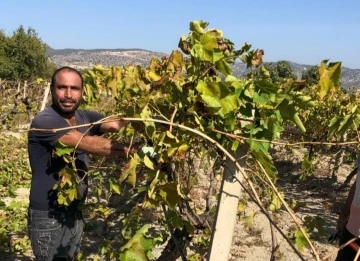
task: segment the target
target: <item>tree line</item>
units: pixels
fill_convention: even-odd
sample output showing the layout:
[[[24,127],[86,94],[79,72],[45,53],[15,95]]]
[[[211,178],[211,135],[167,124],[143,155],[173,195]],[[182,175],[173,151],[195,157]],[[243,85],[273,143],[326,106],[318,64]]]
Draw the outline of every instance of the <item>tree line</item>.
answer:
[[[298,77],[288,61],[280,61],[279,62],[273,63],[269,63],[265,65],[262,65],[265,67],[269,73],[269,80],[274,83],[280,84],[288,80],[289,79],[294,79],[294,80],[298,79]],[[300,75],[301,80],[305,80],[308,84],[316,84],[319,80],[319,65],[315,65],[310,68],[306,70],[303,70],[301,76]]]
[[[26,29],[21,25],[10,34],[6,34],[2,28],[0,31],[0,78],[10,80],[34,80],[37,78],[49,79],[56,68],[56,65],[51,60],[47,53],[48,45],[42,41],[35,30],[30,27]]]

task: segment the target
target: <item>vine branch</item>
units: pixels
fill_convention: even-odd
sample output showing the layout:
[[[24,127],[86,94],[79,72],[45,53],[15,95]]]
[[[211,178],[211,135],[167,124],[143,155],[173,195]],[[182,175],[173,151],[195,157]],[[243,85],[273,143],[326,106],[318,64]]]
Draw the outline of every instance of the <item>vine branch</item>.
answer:
[[[294,142],[296,143],[284,142],[270,141],[268,140],[258,139],[246,137],[234,134],[227,133],[219,130],[214,129],[213,131],[217,133],[219,133],[231,138],[239,140],[249,140],[261,142],[268,143],[276,145],[289,146],[310,145],[322,145],[337,146],[341,146],[355,144],[359,144],[360,142],[360,141],[340,142],[336,142],[314,141]]]
[[[280,194],[269,176],[261,163],[255,158],[256,163],[257,163],[267,179],[272,188],[277,195],[280,200],[290,215],[294,221],[296,225],[300,230],[305,238],[309,244],[317,260],[320,261],[319,256],[315,248],[311,242],[311,241],[306,233],[303,228],[298,221],[295,215],[291,209],[287,204]]]

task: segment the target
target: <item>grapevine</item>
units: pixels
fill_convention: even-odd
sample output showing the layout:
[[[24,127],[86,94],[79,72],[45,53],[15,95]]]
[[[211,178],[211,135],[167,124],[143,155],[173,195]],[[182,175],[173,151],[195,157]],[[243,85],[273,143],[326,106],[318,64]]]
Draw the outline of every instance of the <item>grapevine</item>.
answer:
[[[85,94],[83,107],[88,108],[110,104],[106,109],[107,118],[94,124],[121,119],[130,121],[129,125],[111,138],[122,140],[131,140],[154,147],[157,156],[135,154],[120,166],[114,165],[106,171],[113,173],[108,180],[108,192],[121,195],[125,186],[133,197],[142,196],[140,205],[135,206],[124,220],[126,227],[122,233],[126,241],[119,249],[104,246],[101,251],[111,259],[128,260],[151,260],[154,247],[167,241],[167,237],[162,234],[167,229],[183,260],[185,257],[183,243],[173,235],[175,229],[186,235],[194,236],[194,231],[200,226],[212,229],[207,218],[214,206],[198,216],[195,212],[187,182],[191,179],[179,171],[187,164],[185,159],[205,157],[210,166],[216,171],[222,170],[226,157],[232,160],[247,182],[241,185],[274,226],[280,230],[267,211],[278,211],[283,207],[290,213],[297,227],[295,234],[296,248],[284,234],[282,234],[302,260],[303,258],[298,250],[305,245],[310,247],[315,258],[320,261],[320,256],[311,241],[308,231],[304,229],[276,186],[278,175],[271,154],[271,145],[292,146],[352,146],[355,150],[359,142],[358,127],[360,120],[357,95],[346,95],[340,90],[339,83],[342,63],[330,63],[326,60],[322,61],[319,68],[319,83],[309,86],[306,82],[288,79],[278,84],[272,82],[268,71],[262,65],[264,53],[263,49],[252,49],[251,45],[246,43],[239,49],[218,29],[208,29],[208,22],[194,21],[190,23],[190,33],[180,38],[178,49],[173,51],[169,57],[153,58],[148,67],[130,65],[105,67],[98,65],[86,71],[84,75]],[[61,172],[62,179],[56,186],[59,204],[67,205],[78,196],[76,171],[72,162],[75,149],[58,144],[56,153],[66,159],[70,165]],[[154,236],[150,236],[151,224],[143,224],[139,214],[144,208],[163,213],[158,224],[164,224]],[[238,60],[246,64],[251,73],[243,77],[235,76],[231,66]],[[246,147],[245,164],[250,171],[243,171],[238,160],[231,155],[241,147]],[[294,127],[303,139],[297,142],[284,141],[287,127]],[[89,176],[100,179],[99,174],[88,172]],[[99,159],[99,165],[103,166],[109,163]],[[28,131],[60,131],[32,129]],[[101,184],[98,190],[100,195],[103,189]],[[303,161],[314,159],[310,157]]]

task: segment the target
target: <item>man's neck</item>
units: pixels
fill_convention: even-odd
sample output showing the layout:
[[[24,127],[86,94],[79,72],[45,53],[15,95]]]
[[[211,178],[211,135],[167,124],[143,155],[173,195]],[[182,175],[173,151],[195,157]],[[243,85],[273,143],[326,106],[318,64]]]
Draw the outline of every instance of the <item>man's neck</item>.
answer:
[[[74,126],[76,125],[76,121],[75,112],[69,113],[64,113],[60,111],[62,110],[59,110],[56,106],[52,105],[52,108],[66,120],[70,126]]]

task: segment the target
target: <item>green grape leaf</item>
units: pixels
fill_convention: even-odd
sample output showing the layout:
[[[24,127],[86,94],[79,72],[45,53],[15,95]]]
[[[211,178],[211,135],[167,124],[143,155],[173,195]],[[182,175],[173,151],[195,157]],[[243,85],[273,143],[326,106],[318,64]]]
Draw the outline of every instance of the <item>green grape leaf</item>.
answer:
[[[226,76],[232,75],[233,74],[233,70],[231,66],[225,61],[222,59],[219,60],[215,62],[217,68],[220,72]]]
[[[279,108],[279,111],[284,120],[289,120],[293,122],[298,126],[301,131],[305,133],[306,131],[305,127],[302,122],[295,108],[291,106],[286,106]]]
[[[190,22],[190,30],[199,34],[203,34],[205,33],[204,29],[208,26],[208,23],[206,22],[201,21],[203,20],[200,20],[196,21]]]
[[[341,121],[341,117],[335,117],[337,116],[333,117],[330,121],[328,128],[329,127],[328,139],[329,138],[333,137],[333,136],[337,131],[339,128]]]
[[[118,183],[114,178],[111,178],[108,180],[109,184],[110,191],[112,191],[116,193],[116,194],[120,194],[121,193],[120,189],[120,185]]]
[[[270,155],[268,153],[258,150],[260,151],[251,151],[252,155],[260,162],[269,176],[275,181],[277,176],[277,170]]]
[[[144,224],[136,233],[125,245],[121,247],[120,260],[127,261],[150,261],[150,260],[147,255],[150,250],[156,245],[157,241],[157,240],[150,237],[146,235],[148,231],[150,226],[149,224]]]
[[[272,192],[271,198],[271,202],[268,208],[271,211],[275,211],[280,210],[280,209],[282,205],[282,203],[280,199],[276,193],[274,192]],[[284,194],[282,193],[279,194],[281,195],[279,196],[284,197]]]
[[[176,182],[169,182],[169,183],[159,186],[156,189],[161,198],[165,201],[169,208],[173,210],[175,208],[176,204],[178,204],[183,197],[179,189],[179,184]]]
[[[232,151],[236,151],[239,145],[239,141],[236,140],[232,142],[232,146],[231,149]]]
[[[295,238],[295,245],[297,249],[301,252],[303,251],[304,247],[308,247],[309,245],[309,244],[306,239],[302,233],[300,229],[297,229],[294,234]],[[307,233],[306,230],[305,228],[305,233]]]
[[[74,148],[75,147],[68,146],[64,144],[59,141],[58,140],[55,144],[55,152],[57,156],[61,157],[65,155],[71,155],[72,152],[73,154]]]
[[[255,103],[257,103],[261,105],[266,105],[268,103],[269,99],[269,95],[265,93],[260,94],[260,95],[256,93],[255,92],[253,98]]]

